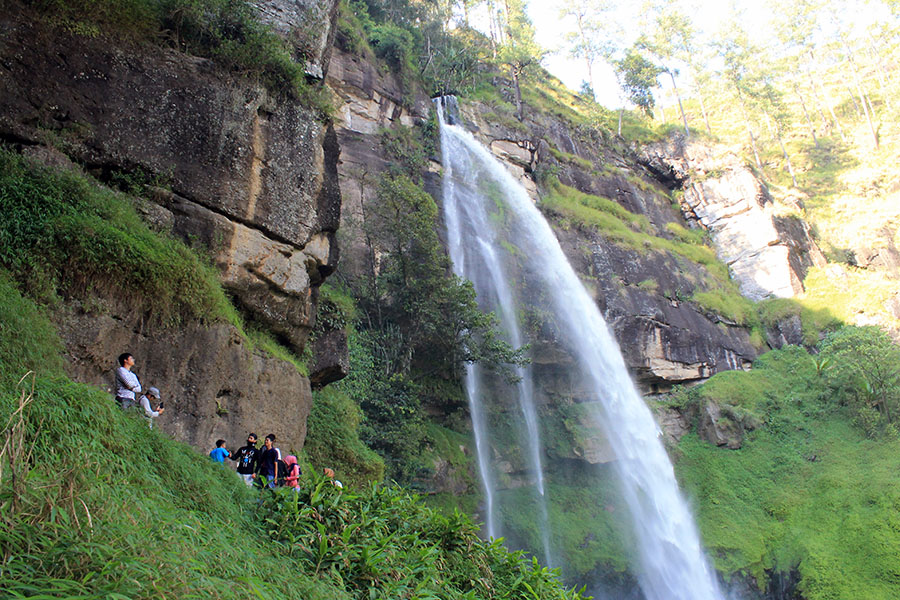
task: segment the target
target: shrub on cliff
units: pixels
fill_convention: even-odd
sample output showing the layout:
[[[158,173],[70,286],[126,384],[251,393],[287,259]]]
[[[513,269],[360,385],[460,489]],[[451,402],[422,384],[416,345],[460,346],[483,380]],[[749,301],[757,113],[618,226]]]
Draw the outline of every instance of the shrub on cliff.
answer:
[[[883,435],[897,437],[896,425],[900,416],[900,349],[885,332],[874,326],[862,327],[848,326],[829,334],[820,345],[823,370],[828,385],[836,400],[849,406],[853,412],[857,422],[871,438]]]

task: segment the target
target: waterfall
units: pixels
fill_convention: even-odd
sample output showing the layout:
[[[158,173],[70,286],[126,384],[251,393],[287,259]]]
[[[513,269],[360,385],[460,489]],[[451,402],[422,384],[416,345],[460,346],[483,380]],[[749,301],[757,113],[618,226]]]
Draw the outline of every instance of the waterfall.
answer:
[[[515,302],[506,272],[498,254],[502,247],[490,224],[490,216],[482,202],[469,202],[464,206],[457,199],[466,194],[465,188],[457,189],[453,172],[453,163],[444,157],[444,177],[445,217],[448,229],[448,245],[456,274],[472,280],[480,300],[499,312],[501,329],[513,347],[522,347],[523,340],[515,309]],[[531,367],[517,367],[515,371],[517,400],[526,426],[524,445],[527,449],[530,471],[535,480],[535,489],[539,512],[541,534],[545,564],[553,565],[550,548],[548,516],[537,414],[534,406]],[[473,424],[480,475],[486,498],[486,524],[489,537],[501,537],[494,511],[495,484],[491,475],[488,436],[483,406],[480,400],[482,393],[482,373],[477,365],[467,365],[466,384]],[[461,217],[471,220],[469,226],[474,226],[475,236],[464,239]],[[444,119],[442,105],[439,101],[436,105],[442,123]]]
[[[442,100],[435,102],[439,117],[443,170],[443,205],[450,255],[457,274],[472,281],[482,307],[496,311],[508,341],[515,345],[532,342],[523,333],[520,314],[529,300],[552,312],[558,344],[573,358],[572,373],[594,401],[589,403],[593,428],[607,439],[615,455],[614,467],[620,479],[623,496],[629,508],[639,562],[635,570],[646,600],[722,600],[715,576],[704,555],[694,522],[680,491],[652,415],[635,388],[618,347],[597,306],[570,265],[550,227],[525,190],[489,150],[458,125],[444,122]],[[497,516],[498,502],[496,475],[492,469],[492,434],[484,402],[486,391],[484,375],[476,365],[467,367],[466,385],[476,439],[478,465],[486,499],[485,525],[489,536],[503,535]],[[545,553],[549,557],[550,548],[538,413],[534,405],[531,368],[519,369],[516,393],[526,432],[522,442],[533,476]]]

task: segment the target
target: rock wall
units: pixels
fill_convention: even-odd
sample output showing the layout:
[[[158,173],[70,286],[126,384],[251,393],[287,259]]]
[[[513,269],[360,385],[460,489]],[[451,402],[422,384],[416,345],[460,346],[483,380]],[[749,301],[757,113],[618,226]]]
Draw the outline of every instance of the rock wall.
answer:
[[[188,325],[177,330],[146,330],[133,314],[117,309],[115,303],[105,302],[98,311],[95,298],[89,311],[76,304],[52,315],[66,348],[67,373],[75,380],[97,385],[113,394],[115,358],[125,350],[134,354],[137,363],[134,369],[145,387],[156,386],[161,390],[166,409],[155,422],[163,431],[204,451],[212,450],[216,439],[225,439],[232,450],[241,446],[251,430],[260,436],[275,433],[278,445],[284,452],[301,450],[306,434],[306,421],[311,408],[310,382],[289,363],[252,348],[232,326],[222,324],[211,326]]]
[[[772,297],[792,297],[803,292],[803,280],[810,266],[825,266],[825,258],[810,235],[808,225],[790,212],[801,207],[777,207],[764,183],[734,154],[722,148],[696,143],[686,143],[683,137],[645,149],[644,161],[658,172],[672,178],[684,191],[681,203],[684,213],[710,232],[720,259],[729,266],[744,295],[756,301]]]
[[[208,248],[230,292],[249,313],[301,352],[314,317],[313,289],[335,268],[336,256],[334,233],[338,224],[340,200],[335,167],[338,151],[330,131],[301,103],[276,97],[262,87],[221,71],[210,61],[149,45],[123,46],[46,29],[17,14],[6,14],[0,22],[3,40],[0,85],[0,137],[26,144],[53,143],[100,178],[117,173],[139,173],[159,181],[163,187],[154,198],[161,208],[156,218],[174,233]]]
[[[341,151],[338,171],[342,200],[340,231],[341,258],[341,273],[343,277],[354,278],[367,277],[378,269],[378,241],[369,239],[366,224],[367,214],[375,202],[379,176],[388,169],[389,162],[380,145],[381,131],[395,127],[409,127],[427,117],[430,104],[426,98],[405,92],[400,83],[391,73],[380,70],[375,62],[355,55],[336,47],[333,52],[326,83],[332,92],[336,109],[334,128]]]
[[[229,293],[249,316],[301,355],[315,319],[317,287],[335,268],[337,257],[336,231],[341,217],[337,170],[339,149],[334,131],[303,103],[222,69],[215,62],[152,44],[78,36],[34,17],[23,6],[13,3],[0,14],[0,139],[38,155],[43,146],[55,147],[97,179],[113,181],[124,176],[155,184],[141,210],[155,229],[173,234],[209,253]],[[288,364],[256,355],[236,340],[236,332],[220,327],[173,332],[137,331],[125,313],[110,319],[75,319],[80,324],[67,335],[74,377],[101,384],[117,353],[128,347],[147,367],[146,375],[178,399],[178,416],[170,416],[171,430],[177,437],[204,446],[222,430],[240,439],[242,429],[270,426],[292,447],[301,448],[311,399],[309,381]],[[262,17],[288,40],[311,73],[325,76],[338,0],[259,1]],[[256,427],[248,415],[256,413]]]

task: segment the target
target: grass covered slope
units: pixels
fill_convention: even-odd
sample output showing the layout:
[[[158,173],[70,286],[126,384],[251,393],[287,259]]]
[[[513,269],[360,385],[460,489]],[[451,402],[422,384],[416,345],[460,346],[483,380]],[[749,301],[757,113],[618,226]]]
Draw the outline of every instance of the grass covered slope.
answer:
[[[442,517],[402,490],[375,487],[341,494],[322,480],[306,480],[299,496],[285,489],[260,504],[236,476],[184,445],[146,427],[144,419],[120,411],[109,396],[92,387],[74,383],[63,375],[59,355],[60,344],[48,319],[4,276],[0,281],[0,421],[4,443],[0,461],[0,588],[10,597],[79,598],[283,598],[336,600],[343,598],[580,598],[561,588],[554,573],[477,538],[475,526],[465,516]]]
[[[761,356],[751,372],[729,372],[717,375],[706,384],[690,392],[692,402],[714,401],[734,408],[737,418],[758,418],[758,428],[748,435],[739,451],[715,447],[692,433],[680,440],[676,470],[688,494],[695,499],[703,539],[719,570],[753,577],[762,590],[771,572],[797,572],[801,596],[808,600],[857,598],[886,599],[900,596],[900,471],[897,467],[900,445],[895,434],[867,438],[860,413],[828,384],[831,367],[822,358],[829,350],[814,358],[798,347],[790,347]],[[832,346],[841,338],[840,332],[832,337]]]
[[[176,597],[247,598],[254,588],[274,590],[283,598],[336,597],[316,592],[317,584],[296,585],[283,576],[275,556],[265,549],[265,536],[248,509],[250,496],[233,475],[218,467],[188,447],[147,428],[145,421],[120,411],[108,395],[90,387],[71,382],[63,375],[58,355],[60,344],[47,319],[4,278],[0,284],[0,422],[4,426],[0,481],[0,588],[13,597],[35,596],[67,598],[98,597]],[[30,368],[37,373],[17,386],[17,379]]]

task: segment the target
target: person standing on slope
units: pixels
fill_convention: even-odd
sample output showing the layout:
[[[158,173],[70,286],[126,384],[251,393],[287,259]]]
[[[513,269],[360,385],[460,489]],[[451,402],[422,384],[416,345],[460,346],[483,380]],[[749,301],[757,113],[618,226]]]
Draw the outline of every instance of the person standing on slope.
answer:
[[[230,453],[225,446],[226,442],[222,439],[216,440],[216,447],[211,451],[209,455],[211,459],[215,462],[220,463],[224,465],[225,459],[230,457]]]
[[[247,444],[231,455],[231,459],[238,462],[237,469],[238,473],[248,486],[252,486],[255,478],[261,451],[256,445],[258,439],[256,433],[249,433],[247,440]]]
[[[150,387],[147,392],[147,394],[142,395],[140,399],[140,404],[148,421],[150,429],[153,429],[153,420],[164,412],[164,405],[161,399],[160,391],[155,387]],[[157,409],[153,410],[151,406],[149,397],[153,397],[157,402]]]
[[[133,356],[129,353],[123,353],[118,358],[119,367],[115,370],[116,390],[116,399],[122,409],[126,409],[136,405],[136,398],[135,394],[143,392],[138,378],[132,371],[135,361]]]
[[[278,463],[281,459],[280,451],[274,445],[276,439],[274,434],[268,434],[264,440],[264,446],[259,457],[257,475],[266,478],[266,486],[270,488],[275,488],[278,476]]]

